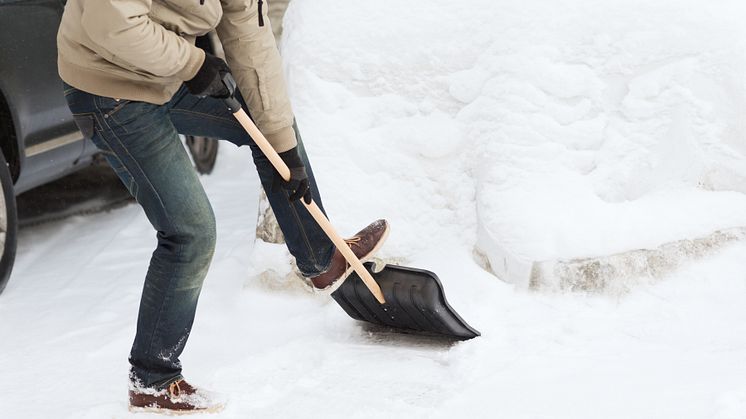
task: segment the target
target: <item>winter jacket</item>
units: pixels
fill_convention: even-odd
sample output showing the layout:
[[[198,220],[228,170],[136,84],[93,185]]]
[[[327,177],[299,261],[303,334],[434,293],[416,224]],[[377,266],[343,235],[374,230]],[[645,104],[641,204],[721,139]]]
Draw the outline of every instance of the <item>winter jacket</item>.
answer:
[[[282,71],[281,60],[265,10],[259,16],[260,4],[257,0],[67,0],[58,35],[58,67],[61,78],[67,83],[84,91],[102,96],[161,104],[170,100],[181,84],[195,75],[204,61],[204,52],[193,45],[196,37],[216,29],[225,51],[227,61],[237,81],[253,119],[278,152],[286,151],[297,145],[292,127],[293,116]]]

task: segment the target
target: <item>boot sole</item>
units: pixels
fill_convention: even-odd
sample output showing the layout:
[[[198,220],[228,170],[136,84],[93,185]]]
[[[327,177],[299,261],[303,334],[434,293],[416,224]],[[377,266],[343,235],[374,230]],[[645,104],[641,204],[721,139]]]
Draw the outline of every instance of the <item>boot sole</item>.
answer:
[[[173,416],[182,416],[208,413],[209,414],[213,414],[221,412],[225,407],[225,405],[220,405],[213,407],[204,409],[192,410],[175,410],[156,407],[139,407],[130,405],[128,410],[133,413],[152,413]]]
[[[351,265],[343,274],[341,278],[326,288],[320,289],[313,287],[314,293],[322,295],[330,295],[339,288],[354,270],[354,269]],[[387,221],[385,231],[373,249],[367,254],[360,258],[361,263],[364,263],[372,259],[385,242],[387,239],[390,232],[390,225]]]

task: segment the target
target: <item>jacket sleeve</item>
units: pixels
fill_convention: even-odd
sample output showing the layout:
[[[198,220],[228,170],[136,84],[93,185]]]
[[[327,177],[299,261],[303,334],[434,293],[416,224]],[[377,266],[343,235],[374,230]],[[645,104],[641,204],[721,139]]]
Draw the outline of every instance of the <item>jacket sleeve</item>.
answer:
[[[85,0],[81,22],[82,28],[92,40],[101,48],[105,58],[123,62],[135,69],[147,72],[160,77],[173,77],[185,81],[194,77],[204,60],[204,52],[182,37],[150,19],[149,14],[153,0]]]
[[[288,96],[287,89],[283,74],[281,57],[277,48],[268,17],[264,16],[265,26],[258,25],[258,9],[255,4],[257,0],[221,0],[223,11],[223,17],[217,28],[217,32],[225,51],[227,63],[236,79],[239,88],[248,106],[252,119],[278,153],[292,149],[297,143],[293,127],[294,117]]]

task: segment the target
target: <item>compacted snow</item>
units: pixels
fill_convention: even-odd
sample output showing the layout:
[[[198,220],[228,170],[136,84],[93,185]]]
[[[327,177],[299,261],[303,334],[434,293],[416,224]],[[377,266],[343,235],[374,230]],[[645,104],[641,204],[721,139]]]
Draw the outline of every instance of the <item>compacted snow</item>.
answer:
[[[538,261],[600,257],[706,236],[717,230],[746,226],[744,145],[746,100],[746,29],[738,23],[746,8],[737,2],[656,1],[430,1],[293,0],[286,16],[283,52],[296,114],[333,223],[348,235],[379,216],[392,222],[392,233],[381,257],[438,273],[453,307],[484,336],[456,344],[365,327],[353,321],[330,299],[309,294],[293,276],[284,246],[254,241],[259,187],[248,150],[222,146],[217,171],[203,180],[218,218],[218,249],[201,298],[195,327],[182,360],[188,380],[226,395],[230,402],[220,418],[657,418],[746,419],[746,244],[736,241],[696,261],[685,261],[659,279],[634,278],[627,293],[536,292],[504,282],[482,268],[475,247],[493,262],[509,254],[517,260]],[[0,303],[0,418],[138,418],[126,411],[127,361],[143,279],[156,238],[140,209],[133,205],[112,212],[26,229],[20,233],[17,266]]]

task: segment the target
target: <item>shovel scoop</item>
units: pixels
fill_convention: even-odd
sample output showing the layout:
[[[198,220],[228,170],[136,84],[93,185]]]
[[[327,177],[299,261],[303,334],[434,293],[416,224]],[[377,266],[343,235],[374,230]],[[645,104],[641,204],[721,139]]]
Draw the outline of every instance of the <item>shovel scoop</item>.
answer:
[[[401,266],[388,265],[376,274],[371,263],[366,263],[365,267],[371,274],[383,292],[386,303],[380,304],[373,296],[358,275],[354,271],[331,296],[351,318],[403,331],[420,332],[448,337],[458,340],[467,340],[481,335],[479,332],[467,324],[447,302],[442,285],[436,274],[425,270]]]

